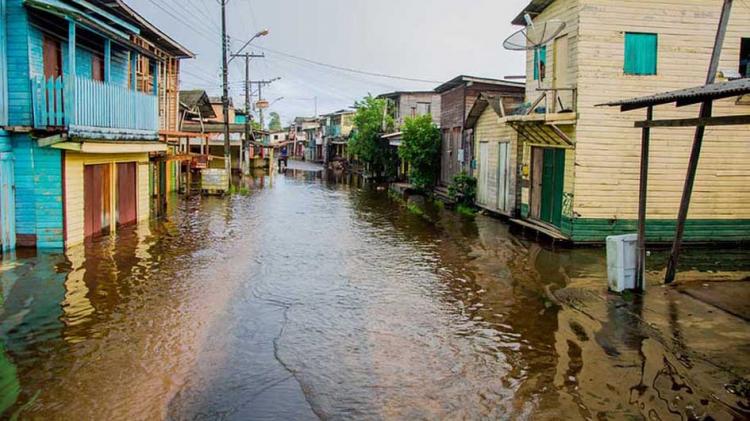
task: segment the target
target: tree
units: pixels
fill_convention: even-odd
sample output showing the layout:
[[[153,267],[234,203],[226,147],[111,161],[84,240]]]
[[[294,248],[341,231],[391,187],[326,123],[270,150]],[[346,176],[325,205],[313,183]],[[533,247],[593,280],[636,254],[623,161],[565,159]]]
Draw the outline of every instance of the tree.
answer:
[[[271,112],[269,115],[270,119],[269,124],[268,126],[270,131],[277,131],[282,129],[282,126],[280,116],[277,112]]]
[[[428,114],[412,118],[407,118],[402,128],[402,143],[398,151],[400,158],[409,163],[409,181],[421,190],[434,186],[439,172],[440,164],[441,141],[440,132],[436,125],[432,122],[432,117]]]
[[[348,144],[348,152],[367,165],[372,173],[379,176],[393,172],[395,168],[393,154],[386,142],[380,140],[384,130],[393,127],[393,120],[391,116],[385,114],[386,104],[385,99],[378,99],[370,95],[355,103],[357,111],[354,117],[354,129]]]

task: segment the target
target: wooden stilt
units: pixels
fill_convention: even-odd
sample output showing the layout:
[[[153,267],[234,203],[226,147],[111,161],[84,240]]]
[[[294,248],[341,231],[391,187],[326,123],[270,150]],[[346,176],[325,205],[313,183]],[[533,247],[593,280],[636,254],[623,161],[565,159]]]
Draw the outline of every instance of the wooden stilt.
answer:
[[[642,130],[642,137],[640,167],[639,194],[638,225],[638,241],[637,245],[638,249],[636,273],[636,291],[642,291],[645,285],[646,231],[647,190],[648,186],[649,153],[650,141],[650,128],[645,126]],[[647,121],[653,120],[653,106],[647,107]]]
[[[674,281],[678,261],[693,187],[703,139],[705,132],[705,126],[700,125],[696,128],[679,210],[675,235],[665,275],[665,283],[669,284]],[[723,6],[707,76],[706,84],[714,83],[718,70],[719,61],[731,10],[733,0],[724,0]],[[711,118],[713,101],[709,100],[701,103],[699,118]]]

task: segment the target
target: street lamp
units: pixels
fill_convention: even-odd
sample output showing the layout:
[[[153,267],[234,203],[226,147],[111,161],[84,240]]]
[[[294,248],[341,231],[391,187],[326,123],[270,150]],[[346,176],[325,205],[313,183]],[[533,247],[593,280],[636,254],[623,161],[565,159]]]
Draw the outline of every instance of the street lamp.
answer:
[[[268,30],[270,29],[264,29],[260,31],[259,31],[242,46],[230,59],[229,62],[231,62],[237,54],[241,53],[251,42],[257,38],[268,35],[270,31]]]

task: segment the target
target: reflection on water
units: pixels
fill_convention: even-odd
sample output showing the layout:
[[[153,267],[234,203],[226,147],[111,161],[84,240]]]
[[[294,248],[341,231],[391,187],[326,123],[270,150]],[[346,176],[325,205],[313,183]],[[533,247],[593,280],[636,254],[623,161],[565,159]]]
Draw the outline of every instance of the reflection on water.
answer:
[[[512,413],[516,418],[724,418],[748,417],[747,398],[729,392],[725,385],[750,372],[750,364],[742,358],[750,349],[750,336],[743,322],[714,312],[671,290],[655,288],[630,303],[602,291],[605,265],[602,249],[557,250],[515,237],[502,222],[485,217],[469,220],[439,209],[430,209],[430,220],[409,213],[354,176],[293,168],[282,174],[260,175],[240,181],[247,193],[222,199],[209,197],[170,198],[168,219],[134,227],[62,253],[21,251],[2,260],[0,331],[0,410],[30,418],[183,419],[322,418],[502,418]],[[715,269],[719,263],[707,260],[694,264]]]

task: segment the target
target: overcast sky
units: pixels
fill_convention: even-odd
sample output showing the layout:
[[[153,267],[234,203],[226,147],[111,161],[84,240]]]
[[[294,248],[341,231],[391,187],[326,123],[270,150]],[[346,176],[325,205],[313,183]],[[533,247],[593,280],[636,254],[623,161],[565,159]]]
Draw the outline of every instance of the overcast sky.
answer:
[[[264,52],[267,57],[251,61],[251,79],[282,78],[263,89],[263,97],[270,101],[283,96],[270,110],[280,112],[284,123],[298,116],[314,115],[314,97],[318,98],[318,114],[345,108],[368,93],[375,95],[394,90],[428,90],[460,74],[501,78],[524,73],[523,53],[503,50],[502,41],[516,29],[510,23],[529,0],[229,0],[227,7],[227,24],[233,52],[262,28],[268,28],[271,34],[257,40],[247,51]],[[196,58],[182,61],[181,89],[204,88],[213,96],[221,93],[220,5],[217,0],[126,0],[130,5],[176,40],[195,53]],[[244,60],[236,59],[230,65],[230,93],[236,104],[243,104]],[[433,82],[420,82],[370,76],[337,70],[300,60],[302,58],[336,66]]]

